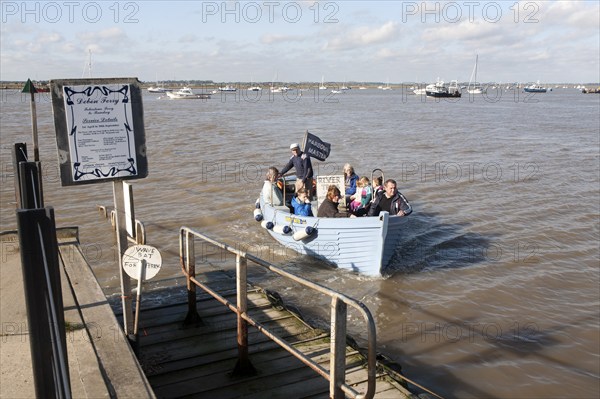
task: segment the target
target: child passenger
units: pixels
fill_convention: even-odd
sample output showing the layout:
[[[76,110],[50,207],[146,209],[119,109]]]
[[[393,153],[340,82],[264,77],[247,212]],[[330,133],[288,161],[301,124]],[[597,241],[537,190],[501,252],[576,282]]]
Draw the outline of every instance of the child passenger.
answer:
[[[351,197],[353,201],[351,202],[350,207],[351,212],[356,214],[358,213],[364,213],[364,210],[371,201],[372,197],[372,188],[369,180],[365,175],[358,180],[356,194]],[[358,211],[363,208],[363,212]]]
[[[381,191],[385,190],[384,189],[382,183],[383,183],[382,179],[383,180],[382,176],[378,176],[373,179],[373,194],[376,195]]]
[[[313,216],[311,206],[312,206],[310,201],[308,198],[308,191],[304,188],[300,188],[297,193],[297,195],[292,199],[291,203],[294,209],[294,214],[301,216]]]

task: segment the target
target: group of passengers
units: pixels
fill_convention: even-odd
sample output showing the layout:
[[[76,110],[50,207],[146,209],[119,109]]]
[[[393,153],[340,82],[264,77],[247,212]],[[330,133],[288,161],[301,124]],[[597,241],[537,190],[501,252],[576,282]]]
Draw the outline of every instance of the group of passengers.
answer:
[[[349,164],[345,164],[343,169],[345,185],[345,198],[346,210],[339,211],[339,203],[342,197],[339,188],[334,185],[329,185],[326,197],[319,207],[317,213],[317,217],[332,217],[337,218],[367,216],[377,216],[382,211],[387,211],[392,215],[405,216],[411,213],[412,209],[408,201],[397,189],[397,182],[390,178],[383,183],[381,176],[374,178],[372,184],[366,176],[360,177],[354,172],[354,168]],[[296,172],[295,193],[291,203],[295,214],[301,216],[313,216],[311,201],[311,195],[313,188],[313,172],[310,157],[301,151],[298,143],[294,143],[289,147],[293,154],[289,161],[279,173],[277,167],[269,167],[262,193],[264,201],[275,206],[284,206],[284,200],[281,189],[278,185],[277,179],[294,167]]]

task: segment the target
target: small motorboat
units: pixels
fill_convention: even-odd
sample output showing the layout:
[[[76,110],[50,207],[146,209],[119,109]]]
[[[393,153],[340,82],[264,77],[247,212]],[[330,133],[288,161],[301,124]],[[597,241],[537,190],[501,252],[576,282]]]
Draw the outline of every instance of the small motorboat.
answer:
[[[539,81],[537,81],[537,83],[524,87],[524,92],[533,93],[545,93],[547,92],[547,88],[540,85]]]
[[[148,87],[147,90],[148,92],[153,93],[165,93],[173,91],[173,89],[169,89],[161,87]]]
[[[210,99],[211,95],[207,93],[195,94],[191,88],[187,87],[184,87],[177,91],[166,92],[167,96],[171,99]]]
[[[219,91],[224,92],[234,92],[238,90],[235,87],[228,85],[221,87],[218,88]]]
[[[461,92],[459,88],[456,80],[452,80],[449,86],[446,86],[444,82],[439,80],[434,84],[426,86],[426,96],[440,98],[454,97],[455,98],[461,97]]]

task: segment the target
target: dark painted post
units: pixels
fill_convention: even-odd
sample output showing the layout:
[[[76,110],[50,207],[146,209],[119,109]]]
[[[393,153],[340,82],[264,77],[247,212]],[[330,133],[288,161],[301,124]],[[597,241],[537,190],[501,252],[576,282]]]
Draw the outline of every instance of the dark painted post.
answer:
[[[44,207],[43,194],[40,169],[41,171],[41,162],[20,162],[18,166],[19,181],[20,203],[20,207],[24,209],[31,209],[42,208]]]
[[[28,79],[23,89],[22,88],[22,93],[29,93],[30,97],[32,129],[32,135],[34,150],[34,161],[39,161],[38,135],[37,120],[36,106],[35,99],[35,94],[37,91],[30,79]]]
[[[15,198],[17,206],[15,207],[18,209],[23,207],[21,204],[21,193],[19,163],[28,161],[27,154],[27,147],[26,143],[15,143],[14,146],[12,155],[14,176]]]
[[[70,398],[71,394],[67,354],[64,315],[58,257],[58,252],[53,207],[42,209],[17,209],[17,218],[24,285],[30,336],[30,344],[36,397]]]

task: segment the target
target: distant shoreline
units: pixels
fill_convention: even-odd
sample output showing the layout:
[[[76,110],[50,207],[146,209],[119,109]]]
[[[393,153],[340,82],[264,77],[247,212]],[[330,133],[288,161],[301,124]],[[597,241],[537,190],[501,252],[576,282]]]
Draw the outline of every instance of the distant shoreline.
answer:
[[[158,84],[162,87],[171,88],[191,87],[195,89],[218,90],[218,88],[228,85],[240,90],[246,89],[253,86],[258,86],[264,89],[268,89],[272,86],[278,87],[287,86],[293,89],[315,89],[322,84],[319,82],[225,82],[199,81],[165,81]],[[329,89],[340,89],[343,85],[355,90],[363,87],[367,89],[376,89],[387,86],[393,89],[407,89],[416,85],[423,87],[433,82],[407,82],[395,83],[373,82],[325,82],[324,85]],[[543,83],[543,85],[554,88],[577,88],[577,86],[583,86],[595,88],[600,87],[600,83],[575,83],[569,82],[567,83]],[[0,81],[0,89],[9,90],[22,90],[26,82],[8,81]],[[509,83],[487,82],[479,82],[483,85],[513,86],[518,83],[522,87],[532,82],[513,82]],[[144,82],[140,81],[140,87],[144,89],[158,85],[154,82]],[[33,83],[37,89],[48,85],[48,81],[42,81]],[[463,86],[467,86],[469,82],[460,82],[459,85]]]

